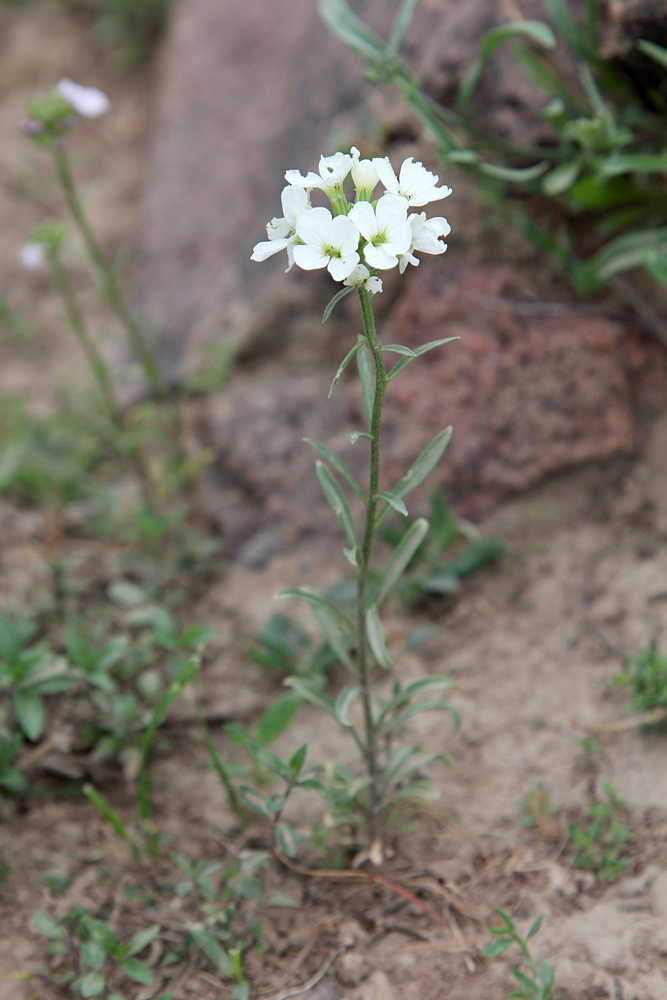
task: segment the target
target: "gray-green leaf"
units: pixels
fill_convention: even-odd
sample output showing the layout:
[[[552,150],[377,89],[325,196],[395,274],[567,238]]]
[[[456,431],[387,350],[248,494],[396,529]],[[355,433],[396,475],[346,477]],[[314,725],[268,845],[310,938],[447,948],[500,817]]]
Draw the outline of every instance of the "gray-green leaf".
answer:
[[[366,619],[367,634],[370,647],[373,654],[379,665],[387,669],[393,669],[393,664],[388,655],[383,634],[377,605],[373,605],[367,612]]]
[[[421,518],[408,528],[391,557],[384,574],[376,602],[379,607],[400,578],[415,552],[428,532],[429,525],[426,519]]]

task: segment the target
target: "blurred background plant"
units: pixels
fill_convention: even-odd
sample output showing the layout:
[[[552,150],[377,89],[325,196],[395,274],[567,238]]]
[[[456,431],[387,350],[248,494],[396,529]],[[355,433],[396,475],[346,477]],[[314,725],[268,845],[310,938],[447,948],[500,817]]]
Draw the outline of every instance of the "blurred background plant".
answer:
[[[398,55],[398,49],[412,19],[418,0],[403,0],[389,40],[381,39],[356,16],[344,0],[319,0],[320,15],[331,30],[368,63],[370,80],[394,85],[437,143],[441,161],[468,171],[477,179],[501,223],[511,220],[572,284],[578,295],[591,295],[610,285],[653,334],[667,344],[667,325],[646,294],[624,276],[641,268],[649,280],[667,287],[667,200],[664,195],[667,161],[667,49],[648,39],[636,39],[630,64],[606,56],[601,49],[595,0],[588,0],[582,22],[577,21],[568,0],[545,0],[544,8],[549,22],[517,18],[484,34],[476,56],[462,78],[454,104],[445,106],[430,96]],[[497,48],[507,44],[533,86],[543,94],[541,139],[534,144],[515,145],[480,125],[475,90]]]

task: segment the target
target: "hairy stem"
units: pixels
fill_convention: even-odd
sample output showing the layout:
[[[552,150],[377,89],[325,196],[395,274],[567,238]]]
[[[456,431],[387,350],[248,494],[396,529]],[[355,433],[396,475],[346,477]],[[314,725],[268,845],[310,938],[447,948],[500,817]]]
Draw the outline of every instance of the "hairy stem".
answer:
[[[370,816],[372,836],[376,838],[380,801],[379,778],[377,753],[376,727],[373,719],[369,676],[370,656],[366,622],[366,591],[376,525],[380,464],[380,439],[382,408],[388,379],[381,348],[377,338],[370,293],[360,287],[359,295],[366,339],[374,360],[375,370],[375,390],[370,429],[370,461],[369,484],[361,557],[357,580],[358,666],[363,709],[366,758],[370,782]]]

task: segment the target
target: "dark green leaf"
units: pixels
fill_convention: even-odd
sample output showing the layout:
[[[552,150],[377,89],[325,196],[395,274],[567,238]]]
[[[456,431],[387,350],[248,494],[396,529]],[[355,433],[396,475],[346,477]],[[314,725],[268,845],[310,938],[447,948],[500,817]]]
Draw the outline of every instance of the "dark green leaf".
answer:
[[[302,769],[306,759],[308,749],[308,745],[305,743],[298,748],[289,760],[287,768],[289,781],[293,782],[296,781]]]
[[[131,957],[124,960],[120,963],[120,967],[128,977],[142,985],[149,986],[152,984],[152,976],[148,967],[142,962],[135,958]]]
[[[525,940],[527,941],[531,939],[540,929],[542,925],[544,919],[544,915],[540,915],[535,921],[532,925],[527,934]]]
[[[286,694],[275,701],[262,715],[256,728],[255,739],[260,746],[265,747],[274,741],[280,734],[286,730],[297,714],[302,704],[301,698],[296,695]]]
[[[125,948],[125,954],[127,958],[138,954],[159,934],[161,928],[160,925],[152,925],[152,926],[136,933],[130,940]]]
[[[45,710],[41,698],[33,690],[27,689],[14,690],[13,701],[14,710],[19,725],[25,736],[33,742],[37,741],[42,734],[45,723]]]

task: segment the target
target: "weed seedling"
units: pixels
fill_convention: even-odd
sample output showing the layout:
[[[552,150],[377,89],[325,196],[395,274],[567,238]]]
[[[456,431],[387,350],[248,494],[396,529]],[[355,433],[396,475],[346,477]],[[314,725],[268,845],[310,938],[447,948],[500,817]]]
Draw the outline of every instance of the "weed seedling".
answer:
[[[535,828],[545,837],[550,840],[558,840],[562,832],[559,820],[560,807],[552,803],[549,795],[542,781],[538,781],[534,787],[517,803],[522,813],[521,827],[529,829]]]
[[[611,882],[618,878],[628,864],[622,856],[623,852],[632,838],[631,831],[620,821],[627,815],[627,808],[610,782],[604,782],[603,787],[604,796],[599,802],[591,805],[589,818],[582,824],[570,823],[569,830],[572,845],[576,851],[572,864],[577,867],[590,869],[599,881]]]
[[[653,713],[663,710],[667,715],[667,656],[661,652],[655,638],[650,641],[649,645],[634,656],[625,660],[622,671],[614,678],[614,684],[630,688],[632,693],[632,709],[637,712],[646,713]]]
[[[511,1000],[550,1000],[555,983],[554,971],[550,963],[544,960],[538,968],[531,954],[528,941],[537,934],[544,920],[542,915],[533,923],[525,937],[521,935],[509,914],[501,908],[496,908],[495,913],[500,917],[501,926],[489,928],[489,932],[498,939],[486,947],[483,954],[487,957],[495,957],[502,954],[515,944],[520,949],[523,959],[520,966],[511,966],[510,970],[519,986],[510,993]]]

